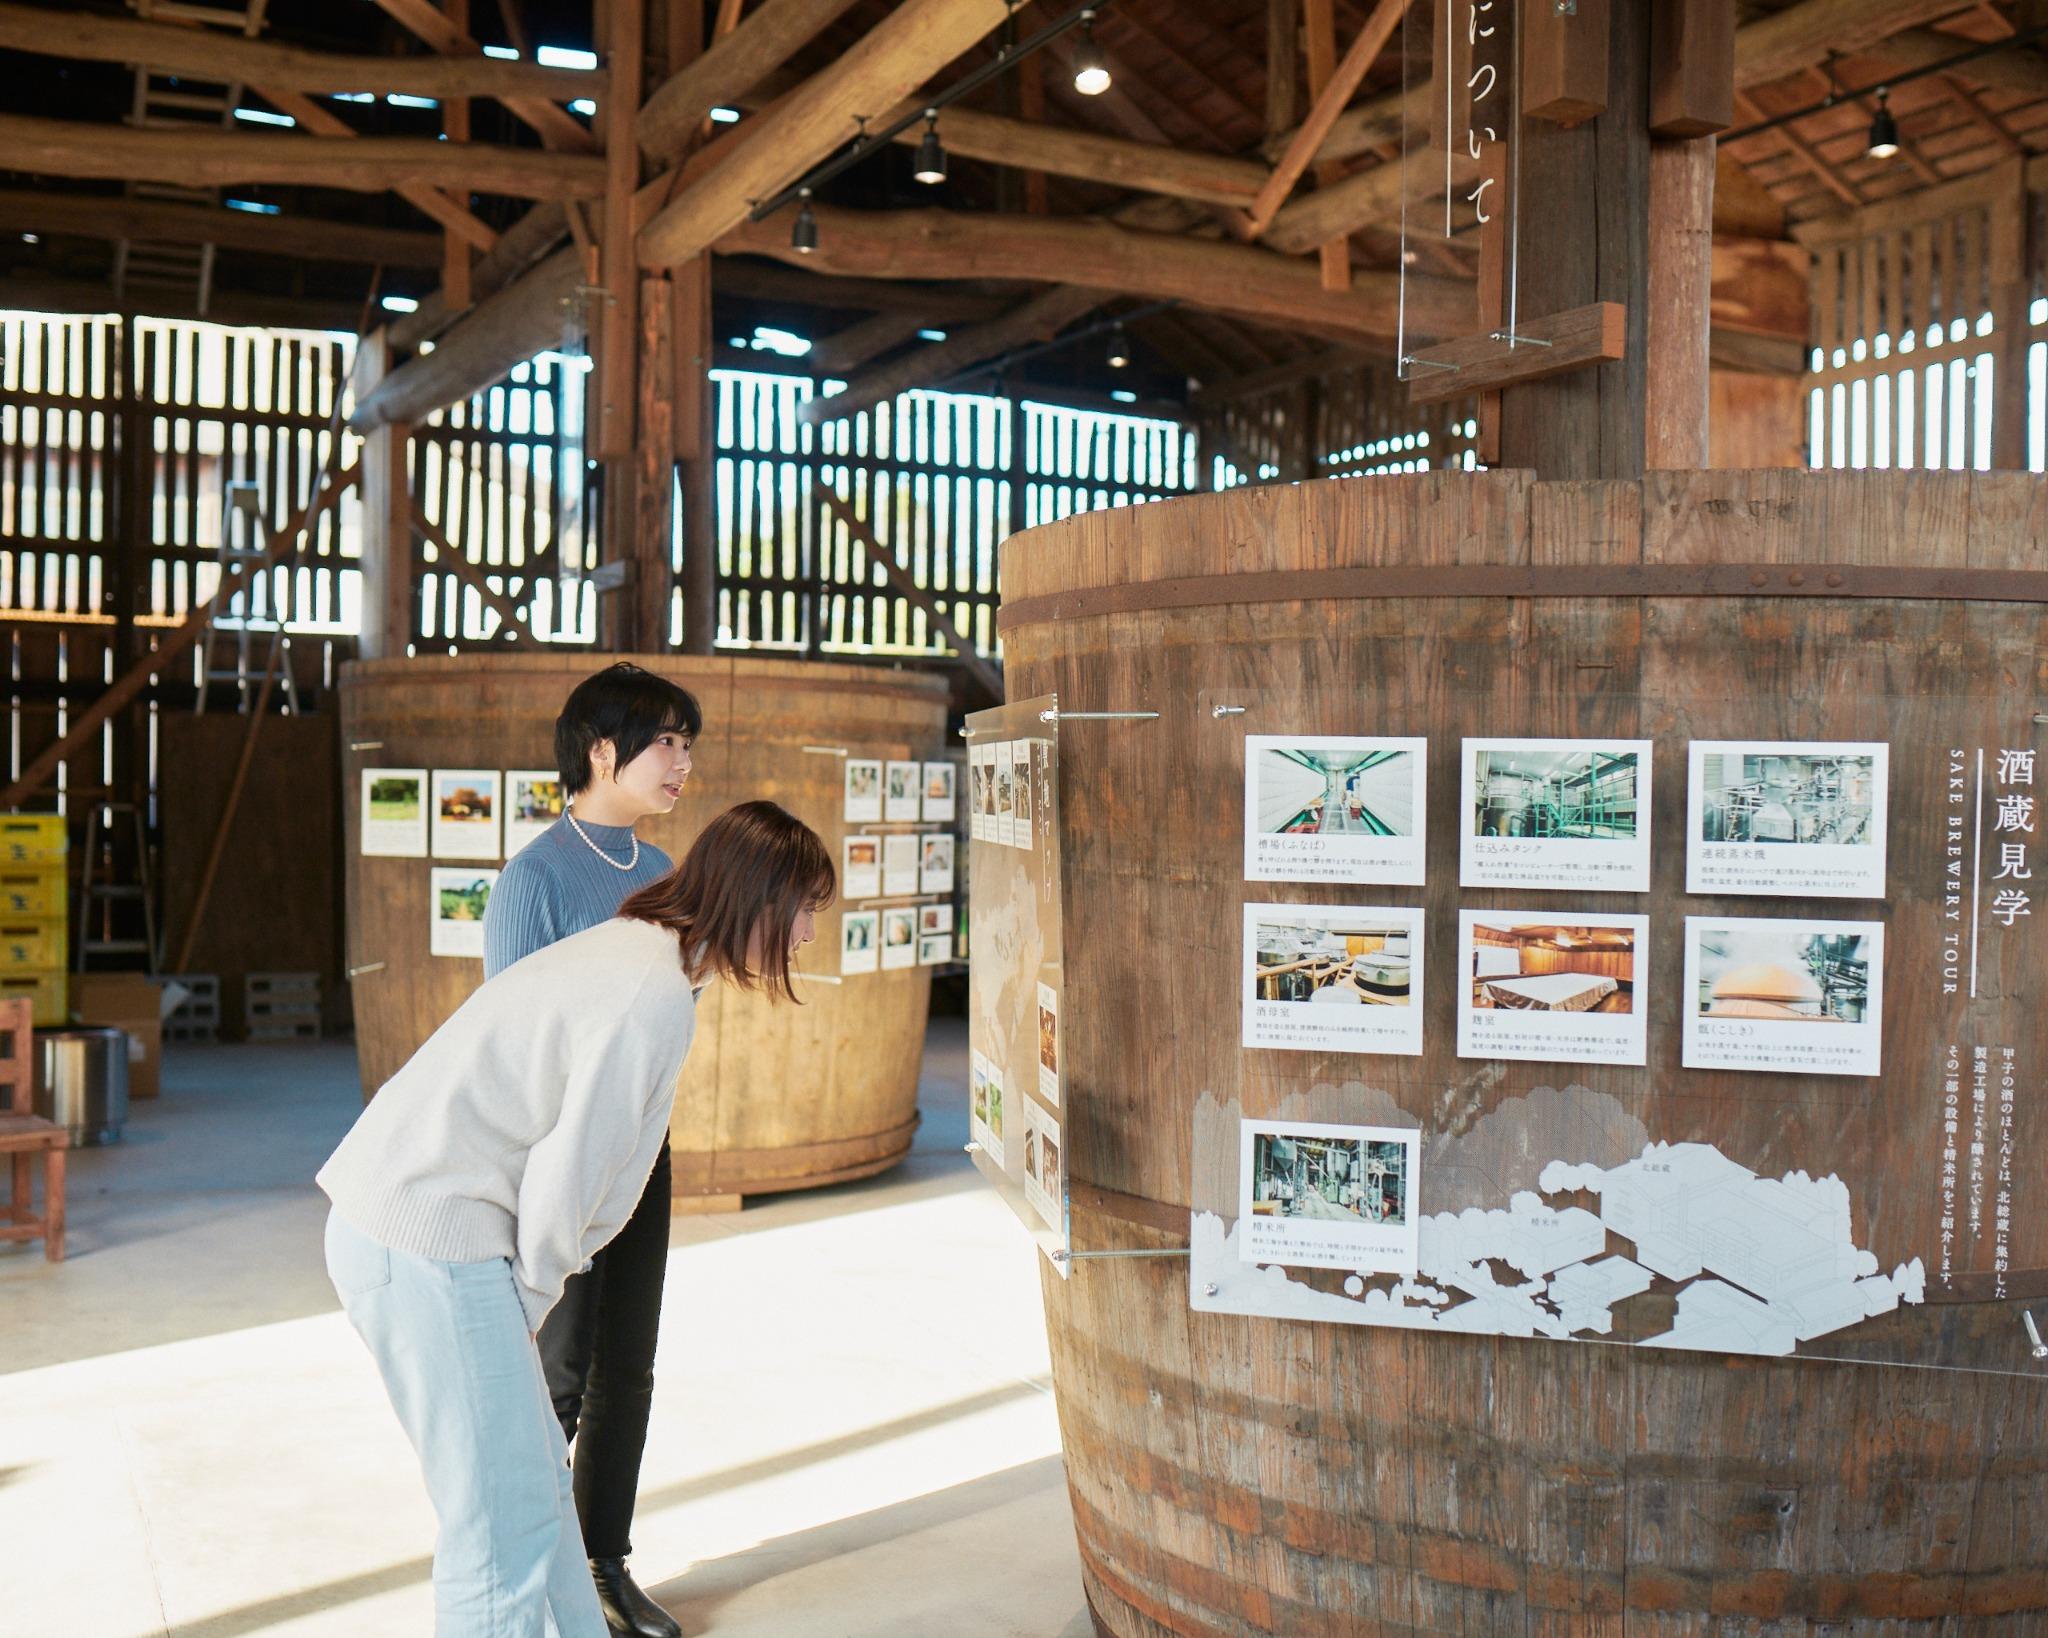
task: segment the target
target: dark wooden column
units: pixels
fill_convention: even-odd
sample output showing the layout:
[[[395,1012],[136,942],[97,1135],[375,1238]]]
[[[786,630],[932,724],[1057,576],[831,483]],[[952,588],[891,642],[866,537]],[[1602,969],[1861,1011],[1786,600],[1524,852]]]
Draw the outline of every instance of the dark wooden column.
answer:
[[[415,556],[408,461],[409,427],[405,423],[385,422],[365,432],[361,460],[362,536],[362,627],[357,651],[365,659],[404,656],[412,635]],[[381,329],[362,339],[357,351],[354,380],[356,402],[361,403],[392,368],[392,350],[386,332]]]
[[[1626,355],[1618,360],[1502,390],[1500,463],[1555,479],[1637,477],[1644,470],[1650,242],[1649,6],[1629,0],[1613,4],[1580,8],[1588,22],[1605,12],[1609,31],[1607,105],[1599,115],[1569,129],[1541,119],[1525,119],[1521,132],[1519,253],[1513,270],[1519,289],[1517,312],[1526,320],[1602,301],[1627,305]]]

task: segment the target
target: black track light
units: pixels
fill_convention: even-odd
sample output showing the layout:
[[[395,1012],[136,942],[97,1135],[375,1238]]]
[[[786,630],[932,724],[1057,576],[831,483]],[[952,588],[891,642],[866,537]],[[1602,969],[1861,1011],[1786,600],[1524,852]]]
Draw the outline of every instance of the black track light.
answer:
[[[802,202],[793,224],[791,236],[791,247],[799,253],[808,255],[816,250],[819,236],[817,222],[810,202],[809,189],[803,189],[800,195]]]
[[[913,172],[914,179],[920,183],[934,186],[945,182],[947,173],[947,155],[936,130],[936,110],[928,110],[926,128],[916,150]]]
[[[1083,12],[1082,39],[1072,58],[1074,72],[1073,85],[1078,93],[1090,96],[1100,95],[1110,89],[1112,77],[1106,61],[1093,36],[1094,12]]]
[[[1111,329],[1106,357],[1107,367],[1120,370],[1128,367],[1131,361],[1127,333],[1120,322]]]
[[[1867,149],[1868,158],[1887,159],[1896,155],[1900,149],[1899,133],[1895,119],[1888,107],[1888,89],[1880,88],[1877,93],[1878,105],[1870,126]]]

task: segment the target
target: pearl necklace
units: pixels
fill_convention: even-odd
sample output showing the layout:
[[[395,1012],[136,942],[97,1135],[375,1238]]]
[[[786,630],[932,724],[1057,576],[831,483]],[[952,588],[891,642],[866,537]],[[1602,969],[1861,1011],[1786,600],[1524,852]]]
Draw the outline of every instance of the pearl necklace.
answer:
[[[597,856],[610,867],[621,872],[629,872],[636,868],[640,851],[637,834],[631,834],[632,850],[629,860],[622,864],[604,851],[599,845],[583,828],[573,815],[573,804],[565,808],[565,816],[572,829]]]

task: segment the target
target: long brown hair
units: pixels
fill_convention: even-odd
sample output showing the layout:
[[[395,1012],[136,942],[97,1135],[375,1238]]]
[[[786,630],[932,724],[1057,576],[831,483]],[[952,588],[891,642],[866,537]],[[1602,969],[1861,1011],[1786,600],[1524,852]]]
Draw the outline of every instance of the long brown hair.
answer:
[[[677,935],[694,980],[715,975],[746,989],[768,989],[797,1001],[790,975],[790,941],[796,919],[803,910],[821,911],[837,894],[837,873],[828,851],[816,833],[775,803],[763,800],[738,805],[708,823],[673,872],[629,895],[617,914],[665,927]],[[749,967],[749,946],[757,929],[760,934],[760,970]]]

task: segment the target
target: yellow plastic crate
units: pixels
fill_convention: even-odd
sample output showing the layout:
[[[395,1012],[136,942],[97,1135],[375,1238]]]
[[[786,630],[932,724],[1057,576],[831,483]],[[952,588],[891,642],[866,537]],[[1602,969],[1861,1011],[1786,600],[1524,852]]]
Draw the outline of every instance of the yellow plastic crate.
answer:
[[[35,971],[66,968],[67,960],[67,923],[61,919],[16,920],[0,918],[0,972]]]
[[[30,999],[32,1006],[32,1024],[38,1028],[61,1026],[68,1021],[67,994],[67,974],[60,969],[46,971],[0,972],[0,1000]]]
[[[62,815],[36,814],[0,814],[0,865],[63,863],[68,846],[66,821]]]
[[[60,862],[52,866],[0,868],[0,919],[63,919],[67,914],[68,888],[64,866]]]

